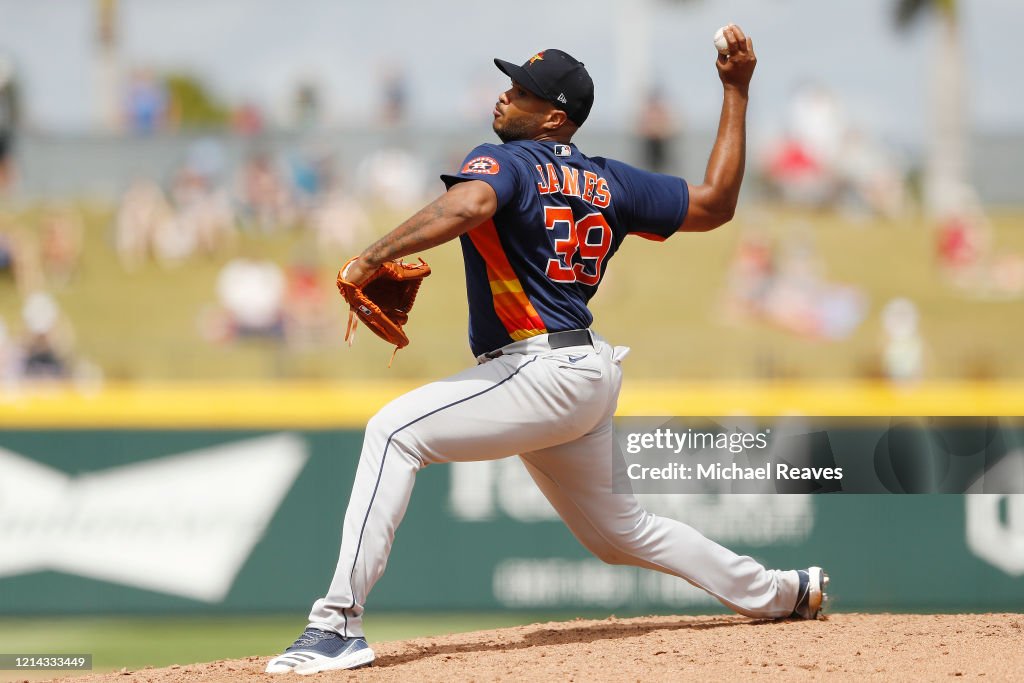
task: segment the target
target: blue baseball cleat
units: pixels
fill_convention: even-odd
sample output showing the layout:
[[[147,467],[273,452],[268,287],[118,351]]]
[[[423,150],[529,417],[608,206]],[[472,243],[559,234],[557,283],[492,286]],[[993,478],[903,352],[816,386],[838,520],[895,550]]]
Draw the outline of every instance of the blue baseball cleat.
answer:
[[[283,673],[292,672],[303,675],[333,670],[353,669],[371,665],[375,658],[374,652],[363,637],[343,638],[335,633],[309,627],[303,633],[283,654],[271,659],[266,668],[266,673]]]
[[[800,582],[797,601],[792,616],[807,619],[816,620],[828,599],[826,591],[829,581],[829,576],[819,567],[811,567],[806,570],[798,570]]]

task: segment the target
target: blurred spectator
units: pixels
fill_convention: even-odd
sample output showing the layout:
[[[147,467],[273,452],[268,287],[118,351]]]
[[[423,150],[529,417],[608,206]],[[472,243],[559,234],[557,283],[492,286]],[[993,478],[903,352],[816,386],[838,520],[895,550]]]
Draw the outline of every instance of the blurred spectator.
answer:
[[[315,84],[307,81],[299,83],[295,95],[294,104],[293,125],[300,129],[310,129],[319,127],[322,122],[322,106],[320,92]]]
[[[832,203],[837,197],[837,181],[835,175],[835,165],[845,131],[844,123],[837,101],[825,87],[814,83],[806,83],[795,89],[790,103],[785,131],[781,138],[771,144],[764,161],[766,176],[771,190],[784,202],[820,208]]]
[[[300,208],[304,210],[312,206],[321,192],[323,180],[316,161],[300,154],[294,154],[289,157],[288,164],[293,191]]]
[[[178,219],[186,225],[186,230],[195,235],[195,247],[207,256],[215,256],[225,253],[235,244],[237,237],[235,212],[227,191],[222,188],[206,188],[204,193],[193,198],[191,202],[181,205]]]
[[[786,330],[802,336],[811,337],[816,336],[819,318],[817,301],[822,272],[822,265],[808,237],[791,234],[786,239],[777,256],[777,269],[764,303],[764,312],[770,321]]]
[[[379,122],[387,126],[394,126],[402,124],[405,120],[408,97],[408,83],[404,71],[396,65],[387,65],[381,68],[380,80],[381,94],[381,105],[379,117]]]
[[[148,258],[155,236],[163,223],[173,218],[173,212],[159,185],[148,179],[135,180],[123,196],[115,218],[115,244],[120,261],[125,270],[134,271],[141,267]]]
[[[809,82],[797,88],[790,103],[789,116],[789,137],[820,165],[827,168],[836,165],[846,133],[846,120],[838,100],[828,88],[819,83]]]
[[[293,259],[287,270],[284,308],[285,318],[285,330],[289,346],[295,348],[308,348],[331,336],[340,326],[337,312],[341,310],[341,303],[336,294],[332,278],[327,277],[318,266],[314,254],[304,254]]]
[[[22,311],[23,322],[26,330],[26,339],[23,344],[22,373],[25,378],[33,380],[62,379],[70,375],[74,341],[73,332],[68,322],[62,315],[53,297],[44,292],[34,292],[26,298]]]
[[[9,279],[16,283],[17,273],[17,247],[15,239],[15,234],[14,224],[8,219],[4,218],[0,220],[0,277]]]
[[[334,173],[334,156],[331,150],[311,143],[304,149],[297,151],[289,156],[288,163],[292,185],[296,200],[303,211],[308,210],[316,204],[333,182]]]
[[[895,382],[908,382],[920,379],[923,373],[924,344],[918,328],[918,314],[916,306],[906,298],[898,298],[889,301],[882,310],[882,318],[884,334],[883,351],[883,366],[886,377]]]
[[[0,195],[6,193],[15,181],[15,171],[13,150],[20,119],[20,108],[19,93],[14,64],[12,59],[6,55],[0,55]]]
[[[669,173],[672,169],[671,146],[679,131],[676,120],[661,90],[653,88],[641,109],[636,130],[640,143],[644,168],[657,173]]]
[[[21,379],[24,362],[22,349],[12,337],[3,318],[0,318],[0,390],[9,391],[18,385]]]
[[[988,232],[982,228],[982,224],[961,213],[953,213],[941,220],[937,228],[935,245],[937,258],[940,266],[947,275],[954,279],[969,272],[979,266],[983,255],[988,251],[990,239]]]
[[[890,219],[898,218],[904,213],[907,201],[907,191],[906,174],[891,153],[873,141],[861,130],[852,128],[846,131],[836,165],[837,175],[841,184],[843,208],[858,215],[880,216]]]
[[[812,83],[800,87],[793,95],[785,135],[770,143],[762,160],[765,175],[770,191],[784,202],[819,208],[841,207],[856,216],[873,215],[896,219],[904,211],[907,197],[906,172],[891,153],[862,130],[850,127],[837,99],[826,87]]]
[[[808,234],[794,233],[787,237],[782,250],[777,276],[766,300],[766,311],[770,320],[784,329],[806,337],[836,340],[848,337],[864,319],[865,299],[858,288],[828,282],[824,277],[824,267]]]
[[[198,243],[198,236],[196,232],[194,223],[186,219],[184,214],[172,211],[164,220],[158,222],[152,236],[152,249],[156,262],[164,268],[171,268],[181,266],[195,253]]]
[[[732,314],[760,316],[765,307],[775,276],[775,256],[773,243],[766,236],[747,230],[740,233],[737,246],[729,272],[729,296],[728,301]]]
[[[797,140],[791,137],[786,137],[773,143],[766,152],[764,173],[771,193],[778,199],[787,203],[805,206],[822,207],[832,201],[835,195],[834,179],[828,169]]]
[[[279,266],[272,261],[241,256],[229,261],[222,269],[217,279],[216,288],[217,299],[226,318],[225,323],[228,338],[251,337],[279,339],[283,337],[283,310],[285,291],[285,278]]]
[[[292,203],[287,182],[284,175],[267,152],[258,151],[251,154],[239,171],[236,188],[244,219],[262,233],[269,234],[292,225],[296,219],[295,209]]]
[[[743,235],[731,263],[726,310],[735,317],[760,320],[797,335],[812,339],[837,340],[847,338],[863,321],[866,306],[865,297],[858,287],[828,282],[823,275],[823,267],[809,236],[793,233],[788,236],[779,250],[763,237]]]
[[[138,68],[131,75],[126,94],[125,113],[129,131],[138,134],[150,134],[164,129],[168,123],[169,101],[166,86],[151,69]]]
[[[84,224],[76,209],[69,206],[55,206],[47,208],[43,213],[41,220],[41,253],[42,267],[48,282],[52,286],[63,287],[70,283],[78,267],[83,246]]]
[[[187,162],[177,169],[171,181],[170,190],[170,197],[174,206],[180,208],[199,202],[208,192],[210,188],[206,176],[190,163]]]
[[[231,115],[230,124],[232,132],[242,136],[249,137],[257,135],[263,131],[265,126],[265,119],[262,111],[254,102],[246,102],[241,105],[232,111]]]
[[[216,179],[220,172],[222,150],[214,141],[210,140],[193,145],[186,162],[179,170],[175,177],[171,192],[177,212],[177,228],[190,237],[191,248],[207,255],[218,255],[234,244],[237,232],[234,210],[227,191],[217,185]],[[189,257],[190,253],[182,254],[181,258]]]
[[[1024,296],[1024,257],[1017,253],[997,253],[993,238],[994,231],[975,192],[967,186],[961,186],[958,191],[944,198],[945,210],[939,217],[935,232],[935,255],[942,274],[953,285],[972,296],[994,299],[1010,299]]]
[[[974,190],[964,184],[945,197],[943,210],[938,219],[935,235],[936,258],[944,276],[955,284],[970,288],[979,283],[984,264],[993,247],[992,228]]]
[[[159,185],[147,179],[135,180],[123,197],[115,219],[115,244],[122,266],[129,271],[139,269],[151,255],[163,267],[173,267],[182,264],[200,249],[207,254],[217,254],[233,244],[236,232],[234,211],[226,190],[213,186],[205,166],[191,158],[174,176],[171,191],[173,205],[168,201]]]
[[[18,293],[23,297],[32,292],[45,287],[45,277],[41,261],[39,241],[34,231],[28,229],[12,216],[0,215],[0,277],[8,277],[12,279]]]

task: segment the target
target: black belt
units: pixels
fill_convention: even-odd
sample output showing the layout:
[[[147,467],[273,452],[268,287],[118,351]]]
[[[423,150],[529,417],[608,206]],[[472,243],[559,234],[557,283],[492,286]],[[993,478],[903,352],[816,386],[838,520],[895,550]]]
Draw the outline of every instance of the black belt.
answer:
[[[557,349],[575,346],[593,346],[593,340],[589,329],[578,329],[547,334],[547,341],[551,349]],[[489,359],[493,359],[505,355],[501,349],[482,354]]]
[[[593,346],[593,341],[590,331],[586,329],[578,329],[552,333],[548,334],[547,341],[551,349],[556,349],[575,346]]]

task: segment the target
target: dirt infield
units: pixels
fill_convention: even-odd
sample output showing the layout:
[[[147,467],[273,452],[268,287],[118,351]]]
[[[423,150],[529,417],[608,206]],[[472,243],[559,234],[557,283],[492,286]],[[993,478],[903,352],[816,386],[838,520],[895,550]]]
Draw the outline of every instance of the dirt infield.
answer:
[[[736,616],[610,618],[605,620],[558,622],[495,630],[376,644],[377,661],[373,667],[351,672],[335,672],[306,677],[263,675],[268,656],[167,668],[100,674],[61,680],[83,683],[143,682],[164,683],[234,682],[262,680],[348,680],[362,682],[536,680],[596,681],[676,681],[688,678],[725,680],[741,675],[774,678],[819,678],[903,680],[931,680],[960,677],[989,680],[1020,680],[1024,665],[1024,614],[946,615],[893,615],[839,614],[822,621],[755,621]]]

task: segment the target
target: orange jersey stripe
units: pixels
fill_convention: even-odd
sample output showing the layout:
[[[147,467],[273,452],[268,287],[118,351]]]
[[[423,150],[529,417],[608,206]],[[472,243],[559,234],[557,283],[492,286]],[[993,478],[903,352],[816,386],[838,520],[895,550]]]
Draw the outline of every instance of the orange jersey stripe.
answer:
[[[485,261],[496,314],[513,340],[519,340],[545,333],[547,328],[525,293],[502,247],[493,221],[489,220],[469,231],[468,236]]]
[[[493,220],[488,220],[472,230],[468,234],[474,245],[486,262],[489,280],[500,280],[512,282],[519,282],[503,250]]]
[[[493,299],[495,311],[505,326],[510,335],[515,339],[515,333],[519,332],[524,333],[523,338],[540,334],[546,331],[542,322],[527,310],[524,310],[522,303],[523,299],[522,295],[508,294],[495,295]]]

